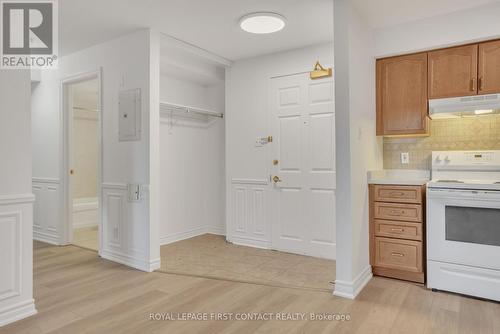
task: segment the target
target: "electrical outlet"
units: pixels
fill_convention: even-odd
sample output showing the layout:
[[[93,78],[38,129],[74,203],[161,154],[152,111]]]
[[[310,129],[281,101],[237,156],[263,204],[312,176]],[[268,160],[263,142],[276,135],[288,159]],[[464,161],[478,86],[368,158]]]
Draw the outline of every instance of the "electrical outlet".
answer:
[[[410,161],[409,154],[408,152],[402,152],[401,155],[401,164],[409,164]]]

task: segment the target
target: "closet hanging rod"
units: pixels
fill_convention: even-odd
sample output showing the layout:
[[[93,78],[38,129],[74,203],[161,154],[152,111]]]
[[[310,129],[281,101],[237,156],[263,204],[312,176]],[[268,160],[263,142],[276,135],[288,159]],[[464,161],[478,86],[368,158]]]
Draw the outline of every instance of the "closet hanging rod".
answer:
[[[223,118],[225,114],[209,110],[187,106],[176,104],[165,102],[161,102],[160,105],[160,109],[171,111],[190,113],[192,113],[209,116],[212,117]]]

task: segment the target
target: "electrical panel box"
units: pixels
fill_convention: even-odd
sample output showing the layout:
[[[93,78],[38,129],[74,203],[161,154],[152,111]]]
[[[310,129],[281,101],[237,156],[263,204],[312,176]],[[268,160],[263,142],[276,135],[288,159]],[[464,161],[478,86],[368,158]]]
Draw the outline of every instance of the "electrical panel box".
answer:
[[[141,89],[132,89],[130,90],[124,90],[119,92],[119,141],[137,141],[141,139]]]

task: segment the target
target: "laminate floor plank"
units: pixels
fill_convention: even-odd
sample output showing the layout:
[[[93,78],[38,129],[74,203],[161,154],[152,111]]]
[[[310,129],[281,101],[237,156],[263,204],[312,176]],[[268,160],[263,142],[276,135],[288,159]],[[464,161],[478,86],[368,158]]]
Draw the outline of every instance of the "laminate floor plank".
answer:
[[[378,333],[431,334],[500,333],[500,304],[444,292],[432,292],[417,284],[383,278],[374,277],[354,301],[333,296],[331,292],[299,288],[292,288],[235,282],[230,280],[197,277],[186,275],[160,273],[145,273],[99,258],[96,253],[72,246],[57,247],[35,242],[34,247],[34,295],[39,314],[0,328],[0,334],[69,334],[92,333],[98,334],[173,333],[236,333],[240,334],[253,333],[263,334],[290,333],[336,333],[355,334]],[[294,257],[285,256],[284,262],[281,266],[276,255],[268,251],[266,261],[258,260],[259,266],[272,262],[278,270],[294,261]],[[311,320],[311,315],[318,316],[345,315],[349,320],[339,321]],[[241,317],[238,321],[214,320],[211,315],[229,315]],[[181,320],[183,315],[208,316],[208,320]],[[269,320],[241,318],[255,316],[271,313]],[[303,263],[311,271],[319,270],[317,263]],[[240,254],[251,261],[252,257],[245,249],[239,249]],[[151,315],[159,316],[165,319],[151,319]],[[230,262],[234,260],[232,256],[227,256]]]

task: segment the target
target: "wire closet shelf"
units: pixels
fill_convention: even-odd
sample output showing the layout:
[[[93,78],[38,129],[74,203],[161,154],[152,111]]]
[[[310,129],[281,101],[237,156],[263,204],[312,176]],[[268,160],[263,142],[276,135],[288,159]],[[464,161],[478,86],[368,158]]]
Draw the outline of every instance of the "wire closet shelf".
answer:
[[[186,106],[172,103],[164,102],[160,102],[160,113],[174,113],[184,115],[188,114],[195,115],[212,117],[219,118],[224,118],[224,114],[211,110],[194,107]]]

